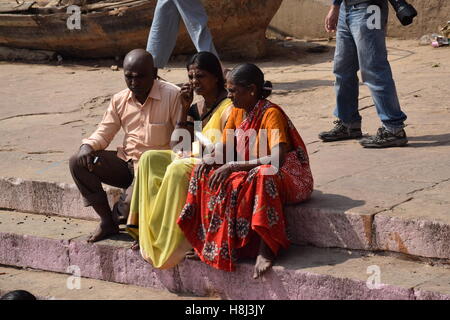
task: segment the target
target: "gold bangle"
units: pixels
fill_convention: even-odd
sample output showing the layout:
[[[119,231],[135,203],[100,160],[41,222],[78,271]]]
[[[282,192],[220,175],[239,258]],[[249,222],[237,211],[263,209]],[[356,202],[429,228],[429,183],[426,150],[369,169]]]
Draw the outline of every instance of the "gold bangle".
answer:
[[[236,169],[240,166],[239,165],[237,161],[232,161],[230,162],[229,163],[230,169],[234,172],[238,170]]]

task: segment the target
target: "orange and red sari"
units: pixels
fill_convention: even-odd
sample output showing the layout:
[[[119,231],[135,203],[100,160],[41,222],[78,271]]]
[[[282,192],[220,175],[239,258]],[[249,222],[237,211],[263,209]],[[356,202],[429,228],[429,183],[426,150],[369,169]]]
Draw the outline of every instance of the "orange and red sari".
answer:
[[[283,210],[283,204],[301,202],[309,198],[313,189],[313,180],[310,168],[306,147],[299,134],[289,119],[280,107],[267,100],[261,100],[244,121],[235,127],[244,131],[254,129],[257,133],[262,128],[277,127],[276,120],[269,124],[271,118],[264,116],[270,113],[279,114],[280,123],[280,142],[286,136],[291,151],[287,153],[284,163],[277,173],[272,175],[262,174],[263,168],[269,168],[270,164],[259,166],[249,171],[233,172],[216,190],[212,190],[207,186],[214,169],[198,180],[192,172],[186,203],[177,222],[191,244],[202,261],[218,269],[229,271],[234,271],[237,258],[246,257],[256,257],[261,238],[276,255],[280,248],[285,248],[289,246]],[[249,154],[249,145],[245,142],[239,143],[240,135],[236,137],[238,141],[237,146],[243,146],[244,150],[236,150],[242,154]]]

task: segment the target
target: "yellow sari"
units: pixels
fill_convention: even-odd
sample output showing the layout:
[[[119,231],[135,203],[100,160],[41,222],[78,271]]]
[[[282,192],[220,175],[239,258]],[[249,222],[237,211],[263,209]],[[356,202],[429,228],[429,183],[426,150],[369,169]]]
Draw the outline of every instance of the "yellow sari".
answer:
[[[181,261],[191,246],[176,222],[179,215],[185,203],[188,191],[191,171],[200,160],[196,158],[180,158],[171,150],[151,150],[144,153],[139,160],[138,170],[135,179],[130,209],[126,230],[135,240],[139,241],[140,250],[142,257],[156,268],[165,269],[173,267]],[[207,124],[203,127],[202,134],[212,142],[216,142],[216,136],[210,133],[215,130],[222,132],[227,118],[232,108],[232,103],[230,99],[224,99],[217,107]]]

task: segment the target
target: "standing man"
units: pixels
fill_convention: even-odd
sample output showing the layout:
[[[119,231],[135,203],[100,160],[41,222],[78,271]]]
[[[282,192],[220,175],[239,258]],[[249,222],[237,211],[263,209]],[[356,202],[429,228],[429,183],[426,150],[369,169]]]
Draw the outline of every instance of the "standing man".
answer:
[[[338,118],[333,129],[319,134],[319,138],[325,142],[349,139],[356,139],[362,137],[361,126],[361,117],[358,111],[359,82],[357,72],[361,68],[362,80],[370,89],[375,106],[382,123],[376,135],[361,139],[360,144],[365,147],[378,148],[405,146],[408,142],[404,128],[404,122],[407,117],[401,110],[388,59],[385,39],[388,14],[388,5],[387,0],[333,0],[333,4],[325,20],[325,28],[328,32],[337,31],[336,38],[336,48],[334,60],[334,73],[336,77],[335,87],[336,95],[336,106],[334,115]],[[380,10],[372,11],[374,3]]]
[[[156,6],[147,44],[147,51],[153,55],[154,59],[155,68],[158,69],[165,67],[175,46],[178,32],[180,19],[182,19],[193,42],[198,52],[203,51],[211,52],[218,57],[216,50],[213,43],[212,37],[207,25],[208,18],[205,10],[200,0],[158,0]]]
[[[132,185],[134,178],[134,168],[143,152],[152,149],[170,149],[170,139],[181,111],[180,90],[177,86],[166,82],[154,79],[154,68],[152,55],[143,49],[134,49],[126,55],[123,65],[125,80],[128,88],[114,95],[96,131],[88,138],[83,140],[79,151],[71,157],[69,163],[72,176],[83,198],[85,206],[92,206],[100,217],[101,221],[97,229],[89,238],[88,242],[96,242],[119,232],[119,223],[126,220],[128,216],[132,192]],[[102,187],[102,183],[125,189],[119,200],[111,211],[106,194]],[[125,134],[122,146],[115,151],[105,150],[122,127]]]

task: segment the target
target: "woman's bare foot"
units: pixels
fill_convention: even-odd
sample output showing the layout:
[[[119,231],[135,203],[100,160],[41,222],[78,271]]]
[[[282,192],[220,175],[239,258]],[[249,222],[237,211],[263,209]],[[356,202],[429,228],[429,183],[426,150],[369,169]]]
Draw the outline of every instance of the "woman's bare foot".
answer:
[[[134,241],[131,247],[129,247],[133,250],[138,250],[140,249],[139,242],[140,241]]]
[[[253,277],[255,279],[259,278],[262,275],[266,272],[272,267],[275,256],[274,254],[268,246],[261,239],[261,242],[259,252],[256,260]]]
[[[119,233],[119,226],[113,223],[114,222],[109,222],[107,223],[101,222],[93,234],[89,237],[87,241],[90,243],[96,242],[104,239],[108,237],[109,236],[114,235]]]
[[[186,253],[186,257],[187,259],[196,260],[200,260],[200,259],[194,249],[192,249],[187,252]]]

